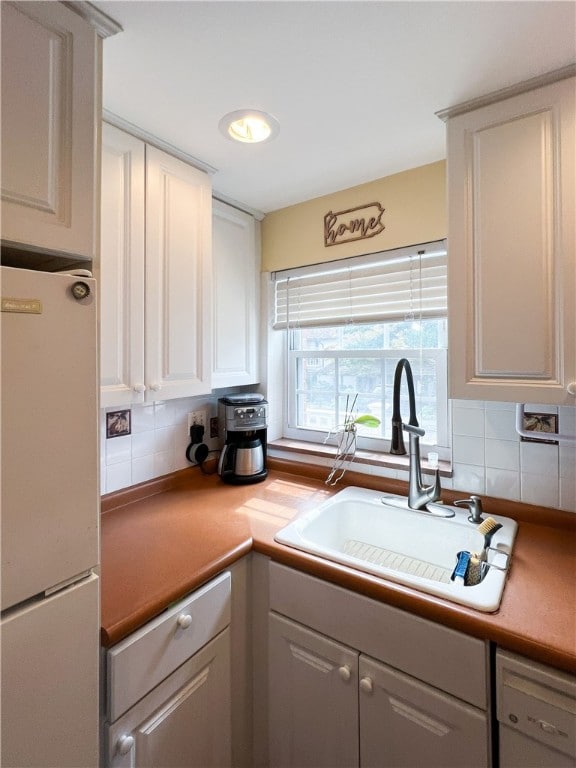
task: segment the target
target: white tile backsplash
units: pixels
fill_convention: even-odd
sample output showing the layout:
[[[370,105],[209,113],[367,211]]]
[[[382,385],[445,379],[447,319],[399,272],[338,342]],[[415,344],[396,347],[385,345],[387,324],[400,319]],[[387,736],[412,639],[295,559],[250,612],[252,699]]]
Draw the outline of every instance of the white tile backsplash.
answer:
[[[152,454],[134,458],[132,459],[132,483],[137,484],[151,479],[155,477],[154,468],[154,456]]]
[[[452,454],[453,462],[458,463],[475,465],[484,467],[485,463],[485,442],[483,437],[470,437],[454,434],[453,439]]]
[[[127,435],[125,436],[114,437],[106,440],[106,449],[105,464],[108,466],[130,461],[132,457],[132,435]]]
[[[488,438],[506,440],[517,440],[518,436],[515,427],[515,410],[510,408],[494,407],[503,404],[493,403],[487,403],[485,414],[485,436]]]
[[[521,501],[576,512],[576,444],[563,443],[556,445],[547,443],[522,441],[515,430],[515,415],[516,407],[514,403],[487,402],[474,401],[472,407],[468,401],[452,401],[453,430],[452,442],[453,488],[469,492],[482,492],[495,497]],[[559,432],[570,435],[576,435],[576,407],[564,407],[546,406],[530,403],[524,410],[541,413],[559,413]],[[484,415],[483,461],[479,462],[480,454],[479,437],[471,437],[473,430],[479,431],[477,416],[468,416],[474,411],[481,411]]]
[[[576,512],[576,472],[573,472],[571,476],[560,477],[560,508]]]
[[[217,415],[217,396],[209,396],[200,398],[187,398],[131,407],[131,435],[106,439],[105,410],[101,411],[101,493],[105,494],[191,466],[185,454],[189,441],[189,434],[187,416],[189,412],[200,409],[207,410],[209,418]],[[204,436],[204,443],[209,439],[209,433]]]
[[[121,463],[111,465],[106,467],[106,486],[107,492],[115,491],[132,485],[132,461],[126,461]]]
[[[574,444],[560,444],[559,449],[559,467],[560,477],[570,478],[569,477],[575,478],[576,474],[576,443]]]
[[[505,469],[486,467],[486,494],[491,496],[513,500],[520,500],[520,476],[518,472]]]
[[[442,486],[469,493],[483,494],[568,510],[576,513],[576,443],[555,445],[521,442],[515,430],[515,403],[455,400],[451,402],[453,478],[442,479]],[[105,438],[105,410],[101,415],[101,493],[107,493],[190,466],[184,454],[189,441],[187,414],[200,408],[208,409],[209,416],[217,416],[217,395],[183,399],[132,407],[132,435],[109,439]],[[557,408],[530,403],[529,409],[536,412],[558,412],[560,432],[576,435],[576,407],[568,406]],[[405,480],[408,472],[369,465],[352,464],[352,468],[363,473]],[[318,464],[318,458],[300,456],[298,460]],[[283,458],[292,459],[294,454],[287,453]]]
[[[155,427],[155,405],[144,405],[140,406],[132,407],[132,434],[153,431]]]
[[[487,468],[497,469],[511,471],[518,473],[520,466],[520,450],[518,441],[486,438],[485,443],[485,463]]]
[[[470,493],[482,494],[486,492],[485,470],[484,466],[453,462],[453,471],[452,486],[454,490],[464,491]]]
[[[527,503],[553,507],[559,507],[559,480],[557,474],[555,477],[543,474],[533,474],[521,473],[521,501]]]
[[[543,475],[552,476],[557,479],[559,476],[559,449],[557,445],[543,443],[529,442],[520,442],[520,448],[521,470],[522,474]]]
[[[476,437],[484,437],[485,432],[484,415],[484,410],[477,408],[460,407],[455,405],[453,409],[452,420],[453,435]]]

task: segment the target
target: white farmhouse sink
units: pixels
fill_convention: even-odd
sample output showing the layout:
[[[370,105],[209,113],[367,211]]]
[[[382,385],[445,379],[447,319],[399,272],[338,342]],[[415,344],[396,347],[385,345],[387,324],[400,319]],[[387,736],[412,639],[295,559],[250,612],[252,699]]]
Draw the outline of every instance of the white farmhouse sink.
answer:
[[[490,567],[481,583],[474,586],[466,586],[450,579],[460,551],[482,552],[485,538],[477,531],[477,525],[468,521],[469,512],[466,508],[446,507],[453,517],[447,518],[428,513],[409,510],[406,498],[355,487],[347,487],[315,509],[305,513],[295,519],[274,537],[278,542],[350,567],[486,612],[496,611],[500,603],[517,527],[516,522],[508,518],[489,515],[503,527],[494,534],[488,556]]]

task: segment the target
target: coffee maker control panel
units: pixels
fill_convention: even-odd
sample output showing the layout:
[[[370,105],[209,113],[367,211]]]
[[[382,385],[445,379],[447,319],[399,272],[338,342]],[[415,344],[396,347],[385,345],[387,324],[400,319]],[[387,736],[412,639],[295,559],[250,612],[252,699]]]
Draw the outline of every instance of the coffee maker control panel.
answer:
[[[226,409],[226,430],[252,430],[264,428],[267,424],[267,414],[266,405],[262,404],[254,406],[246,406],[240,407],[228,406]]]

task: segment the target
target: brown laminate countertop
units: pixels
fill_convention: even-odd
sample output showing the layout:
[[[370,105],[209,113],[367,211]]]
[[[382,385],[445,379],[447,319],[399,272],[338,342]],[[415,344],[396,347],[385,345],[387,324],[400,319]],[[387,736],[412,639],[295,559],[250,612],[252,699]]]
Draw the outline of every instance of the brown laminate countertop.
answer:
[[[196,470],[187,470],[175,479],[105,497],[101,522],[101,569],[102,645],[113,645],[253,549],[278,561],[375,599],[400,608],[564,670],[576,672],[576,515],[500,501],[496,510],[487,498],[485,511],[515,517],[519,525],[510,572],[499,610],[493,614],[482,613],[324,560],[276,543],[273,535],[299,513],[317,505],[344,486],[328,489],[320,478],[284,472],[282,462],[275,462],[276,467],[262,483],[242,486],[225,485],[216,475],[202,475]],[[361,482],[350,472],[347,483],[400,492],[406,491],[389,482],[363,476]],[[445,492],[442,497],[449,501],[458,495]]]

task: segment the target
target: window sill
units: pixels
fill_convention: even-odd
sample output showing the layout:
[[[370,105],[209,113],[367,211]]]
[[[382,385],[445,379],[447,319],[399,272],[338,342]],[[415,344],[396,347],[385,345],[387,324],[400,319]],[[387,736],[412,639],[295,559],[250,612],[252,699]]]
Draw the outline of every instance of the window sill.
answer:
[[[334,458],[337,449],[333,446],[285,438],[280,438],[269,443],[268,448],[275,448],[284,452],[314,456],[330,460]],[[403,456],[392,455],[388,453],[368,451],[357,449],[354,458],[354,464],[363,464],[408,471],[409,465],[409,455]],[[452,478],[452,465],[450,461],[440,460],[438,464],[440,472],[440,477]],[[427,459],[421,459],[422,470],[429,473],[433,472]]]

